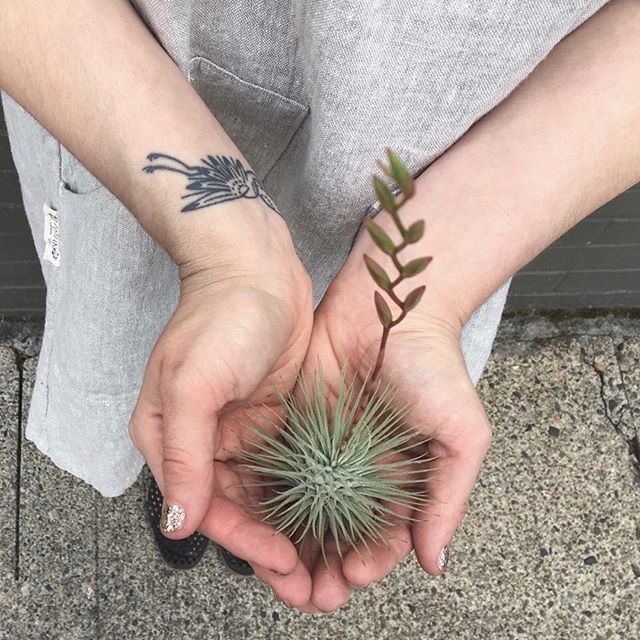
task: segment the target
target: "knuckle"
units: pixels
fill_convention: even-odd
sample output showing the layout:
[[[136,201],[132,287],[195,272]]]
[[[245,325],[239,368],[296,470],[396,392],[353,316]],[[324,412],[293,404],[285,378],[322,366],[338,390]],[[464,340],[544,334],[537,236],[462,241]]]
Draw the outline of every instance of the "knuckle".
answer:
[[[452,452],[456,457],[465,458],[475,458],[479,452],[484,456],[490,445],[492,437],[492,431],[488,423],[481,422],[480,424],[470,425],[456,433],[455,441],[451,445]]]
[[[140,450],[141,446],[140,430],[141,430],[139,422],[137,418],[134,414],[129,421],[128,426],[128,434],[131,441],[136,448]]]
[[[452,517],[455,521],[458,525],[464,518],[466,514],[468,507],[468,501],[465,501],[454,506],[452,510]]]
[[[162,464],[163,475],[166,481],[175,483],[184,481],[192,475],[193,469],[188,452],[178,447],[173,446],[169,448],[165,447]]]
[[[183,377],[188,366],[186,358],[184,356],[177,357],[165,357],[162,362],[161,373],[162,378],[168,381],[178,380]]]
[[[485,451],[489,448],[492,438],[492,431],[490,426],[487,424],[481,427],[477,432],[478,445]]]
[[[132,440],[133,441],[135,437],[138,430],[138,426],[137,421],[132,415],[128,423],[128,432],[129,436]]]
[[[173,359],[165,361],[161,370],[161,388],[164,397],[169,399],[188,398],[196,398],[209,397],[214,394],[216,386],[211,384],[212,374],[208,364],[206,370],[192,358],[184,357],[177,360]]]
[[[210,481],[213,473],[213,461],[206,457],[201,456],[196,452],[180,446],[172,444],[168,445],[165,443],[163,450],[162,471],[166,482],[175,485],[201,485]]]
[[[190,392],[193,388],[195,381],[195,376],[192,368],[189,364],[182,360],[178,361],[171,360],[163,365],[161,376],[161,384],[169,393],[180,394],[182,395]]]

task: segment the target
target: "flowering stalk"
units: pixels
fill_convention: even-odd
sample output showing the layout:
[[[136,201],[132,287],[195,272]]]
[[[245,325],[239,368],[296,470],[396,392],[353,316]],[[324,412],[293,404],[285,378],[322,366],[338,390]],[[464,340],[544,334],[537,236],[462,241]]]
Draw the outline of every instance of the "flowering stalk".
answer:
[[[388,339],[391,329],[400,323],[413,308],[420,302],[426,287],[423,285],[413,290],[402,300],[394,290],[401,282],[424,271],[431,261],[432,257],[417,258],[403,264],[398,256],[408,245],[416,243],[423,237],[425,224],[423,220],[419,220],[407,228],[400,219],[399,210],[415,193],[414,181],[406,166],[392,150],[386,149],[388,164],[378,163],[379,168],[398,185],[400,198],[396,197],[385,183],[377,175],[373,179],[375,192],[382,208],[390,214],[402,239],[397,245],[381,226],[368,217],[363,221],[370,236],[379,249],[390,257],[397,272],[396,277],[392,279],[378,262],[365,254],[364,259],[367,268],[374,281],[378,286],[399,309],[399,313],[395,318],[384,296],[377,290],[374,294],[374,301],[377,314],[383,328],[377,357],[369,382],[370,390],[378,375],[383,363]]]

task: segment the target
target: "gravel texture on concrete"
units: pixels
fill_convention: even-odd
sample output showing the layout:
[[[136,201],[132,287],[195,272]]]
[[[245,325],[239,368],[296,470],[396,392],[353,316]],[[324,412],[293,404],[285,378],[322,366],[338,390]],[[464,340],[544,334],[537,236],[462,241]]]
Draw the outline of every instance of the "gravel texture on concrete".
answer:
[[[15,621],[17,616],[18,596],[15,577],[16,557],[16,486],[18,450],[20,377],[15,355],[11,349],[0,347],[0,513],[4,514],[0,521],[0,611],[2,615],[0,627],[0,637],[15,637]]]
[[[19,587],[21,592],[18,622],[19,638],[50,638],[81,639],[97,637],[97,605],[92,588],[95,578],[97,521],[96,514],[98,495],[92,488],[56,467],[25,438],[22,449],[20,504]],[[36,358],[29,358],[24,363],[23,415],[27,415],[37,362]]]
[[[0,412],[2,436],[0,483],[5,520],[0,526],[0,600],[6,625],[0,626],[0,639],[75,638],[294,639],[482,639],[539,638],[544,640],[626,638],[640,638],[640,491],[637,429],[640,418],[640,323],[629,321],[621,331],[619,324],[573,322],[570,326],[534,320],[516,320],[504,325],[479,389],[494,426],[494,443],[481,472],[466,518],[452,545],[449,573],[441,578],[429,578],[410,557],[380,584],[357,591],[348,605],[333,615],[305,616],[284,608],[257,580],[237,578],[227,573],[211,548],[200,566],[186,573],[169,570],[158,558],[144,516],[143,477],[120,498],[106,500],[68,474],[56,468],[27,441],[21,446],[19,574],[13,576],[15,521],[16,456],[20,373],[12,349],[0,349]],[[24,416],[35,371],[35,356],[22,364]]]

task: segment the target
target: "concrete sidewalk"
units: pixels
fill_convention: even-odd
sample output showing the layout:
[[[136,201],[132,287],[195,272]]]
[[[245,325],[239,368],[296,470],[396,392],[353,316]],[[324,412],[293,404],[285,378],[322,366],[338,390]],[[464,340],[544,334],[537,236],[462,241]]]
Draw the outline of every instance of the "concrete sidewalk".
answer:
[[[494,425],[494,444],[483,468],[467,517],[452,546],[449,574],[437,579],[424,575],[411,557],[379,585],[356,592],[350,604],[333,616],[302,616],[279,604],[259,582],[228,576],[212,550],[197,568],[184,574],[167,569],[157,557],[144,517],[141,481],[119,499],[105,499],[53,465],[19,436],[22,416],[26,416],[35,371],[37,342],[30,343],[29,330],[19,340],[6,331],[0,349],[0,504],[4,516],[0,522],[0,640],[184,638],[195,639],[423,639],[594,639],[640,637],[640,484],[638,470],[640,407],[640,320],[506,320],[479,389]]]

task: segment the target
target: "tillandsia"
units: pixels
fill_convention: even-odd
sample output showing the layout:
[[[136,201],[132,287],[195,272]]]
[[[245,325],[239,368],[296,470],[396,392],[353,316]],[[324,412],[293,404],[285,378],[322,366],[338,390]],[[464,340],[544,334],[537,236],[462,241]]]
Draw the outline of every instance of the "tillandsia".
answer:
[[[333,538],[339,555],[346,549],[370,549],[370,543],[388,543],[384,532],[399,520],[414,519],[413,514],[423,506],[427,498],[424,488],[427,477],[426,464],[429,460],[423,436],[404,422],[411,407],[398,402],[396,386],[381,383],[378,378],[384,360],[389,334],[419,302],[425,290],[424,286],[416,287],[403,299],[395,290],[401,282],[424,271],[432,258],[419,258],[403,263],[398,255],[408,246],[423,238],[425,223],[420,220],[407,227],[402,222],[399,209],[415,194],[414,181],[409,171],[396,154],[387,149],[388,164],[378,163],[383,173],[397,185],[396,194],[377,175],[373,180],[375,193],[381,206],[392,218],[401,239],[397,244],[384,229],[369,217],[363,222],[375,245],[390,258],[397,272],[393,279],[370,255],[363,256],[367,269],[379,289],[374,292],[374,304],[382,331],[375,365],[362,382],[347,379],[347,363],[343,367],[336,401],[329,403],[321,366],[310,385],[301,374],[298,381],[298,393],[282,394],[275,389],[284,412],[258,416],[277,429],[278,436],[267,435],[257,424],[247,425],[258,437],[248,442],[244,455],[244,466],[260,480],[256,484],[265,491],[257,509],[264,520],[299,544],[311,536],[316,539],[326,563],[325,545],[328,534]],[[395,317],[385,296],[398,308]]]

